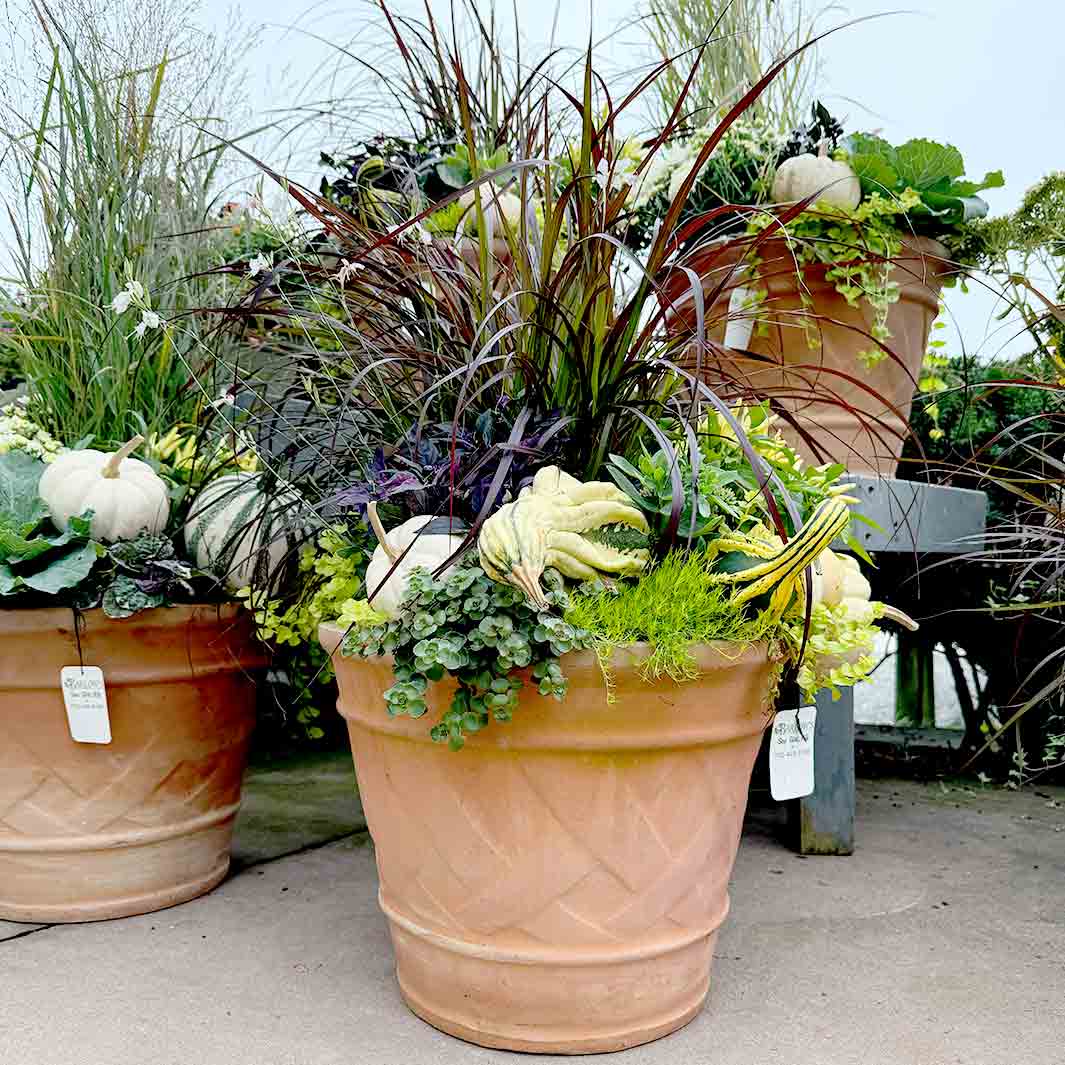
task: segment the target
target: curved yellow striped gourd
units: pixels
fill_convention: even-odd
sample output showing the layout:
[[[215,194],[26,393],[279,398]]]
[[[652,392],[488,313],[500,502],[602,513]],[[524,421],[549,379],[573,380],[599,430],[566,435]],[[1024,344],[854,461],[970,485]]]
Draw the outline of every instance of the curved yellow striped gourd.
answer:
[[[734,586],[731,601],[739,606],[771,592],[768,610],[774,616],[781,616],[795,596],[805,592],[803,573],[846,528],[850,519],[849,498],[837,496],[822,502],[809,520],[787,544],[779,547],[769,542],[743,536],[724,537],[714,541],[711,547],[719,552],[737,551],[765,560],[739,572],[712,574],[712,582]]]

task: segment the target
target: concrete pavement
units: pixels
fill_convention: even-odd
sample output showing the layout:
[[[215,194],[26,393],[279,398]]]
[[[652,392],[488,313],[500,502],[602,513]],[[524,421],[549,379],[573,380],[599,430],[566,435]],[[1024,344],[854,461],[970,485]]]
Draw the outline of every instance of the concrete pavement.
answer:
[[[869,780],[859,787],[858,852],[852,858],[799,858],[776,843],[772,807],[752,811],[734,876],[732,913],[720,938],[709,1005],[693,1023],[674,1036],[610,1059],[638,1065],[1048,1065],[1065,1061],[1065,789],[1011,793]],[[526,1057],[472,1047],[439,1034],[405,1011],[394,984],[387,930],[377,907],[373,853],[352,794],[347,756],[326,756],[298,766],[273,765],[252,772],[239,830],[234,875],[210,896],[154,915],[98,924],[38,928],[0,923],[0,1065],[434,1065],[522,1062]]]

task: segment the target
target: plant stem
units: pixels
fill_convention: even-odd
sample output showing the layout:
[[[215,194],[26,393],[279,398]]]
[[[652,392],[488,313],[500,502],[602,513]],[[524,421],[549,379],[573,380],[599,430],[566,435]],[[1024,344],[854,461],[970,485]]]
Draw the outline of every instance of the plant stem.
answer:
[[[387,534],[378,515],[376,501],[370,501],[367,505],[367,515],[369,523],[380,544],[392,562],[396,562],[399,556],[388,540]]]

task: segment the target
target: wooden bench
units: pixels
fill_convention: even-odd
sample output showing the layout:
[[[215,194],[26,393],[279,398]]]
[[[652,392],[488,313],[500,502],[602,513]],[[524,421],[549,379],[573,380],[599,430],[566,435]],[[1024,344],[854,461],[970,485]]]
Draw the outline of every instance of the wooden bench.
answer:
[[[868,552],[913,555],[914,572],[933,557],[962,554],[977,549],[986,525],[987,497],[983,492],[892,479],[855,475],[849,477],[861,502],[854,510],[878,523],[880,532],[858,522],[853,528]],[[788,835],[793,846],[802,854],[850,855],[854,848],[855,780],[854,737],[854,694],[847,687],[836,701],[829,692],[818,693],[814,748],[815,788],[813,795],[788,803]]]

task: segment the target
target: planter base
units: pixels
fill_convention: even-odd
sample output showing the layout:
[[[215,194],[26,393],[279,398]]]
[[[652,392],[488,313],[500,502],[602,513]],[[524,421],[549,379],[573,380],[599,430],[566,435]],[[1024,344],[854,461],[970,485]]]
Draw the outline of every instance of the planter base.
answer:
[[[224,880],[229,868],[228,854],[224,861],[207,875],[198,877],[182,884],[173,885],[153,892],[91,904],[69,903],[25,906],[0,898],[0,911],[6,920],[17,923],[45,924],[90,922],[142,915],[185,903],[209,892]]]
[[[618,1032],[606,1032],[600,1035],[568,1035],[560,1030],[554,1040],[542,1031],[532,1038],[518,1031],[492,1032],[470,1026],[454,1019],[442,1017],[417,1000],[400,981],[400,992],[408,1008],[418,1017],[440,1031],[469,1043],[489,1048],[529,1053],[564,1055],[581,1055],[618,1052],[651,1042],[669,1035],[690,1023],[702,1009],[709,990],[708,981],[697,999],[680,1014],[666,1019],[655,1025]]]
[[[378,902],[389,920],[401,993],[410,1010],[437,1029],[472,1043],[496,1049],[575,1055],[618,1051],[660,1038],[687,1024],[700,1010],[708,994],[713,946],[728,909],[706,932],[684,930],[581,953],[538,944],[521,949],[503,949],[446,936],[417,924],[380,897]],[[589,1013],[573,1017],[573,1003],[579,1000]],[[441,994],[441,980],[453,993]]]

